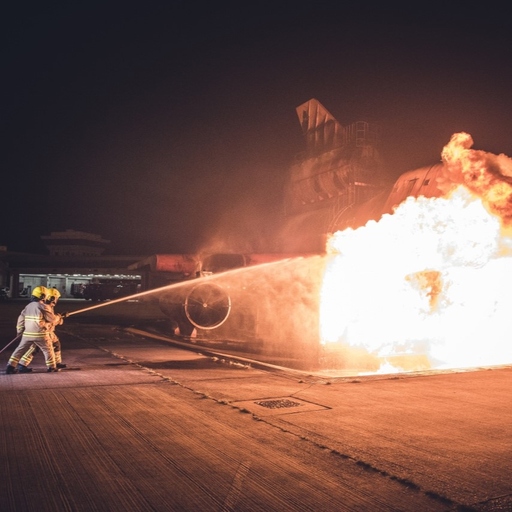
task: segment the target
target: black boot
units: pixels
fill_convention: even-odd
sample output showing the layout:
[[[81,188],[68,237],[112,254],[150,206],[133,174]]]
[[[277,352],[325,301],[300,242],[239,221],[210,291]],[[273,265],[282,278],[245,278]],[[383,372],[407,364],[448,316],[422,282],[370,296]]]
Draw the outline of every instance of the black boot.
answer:
[[[6,374],[14,374],[18,373],[18,369],[17,368],[13,366],[8,364],[6,368]]]
[[[63,363],[57,363],[57,365],[56,365],[58,369],[62,369],[67,367],[67,365]]]
[[[61,370],[55,367],[48,367],[47,372],[58,372]]]
[[[29,373],[33,371],[33,369],[24,365],[20,364],[18,366],[18,372],[21,373]]]

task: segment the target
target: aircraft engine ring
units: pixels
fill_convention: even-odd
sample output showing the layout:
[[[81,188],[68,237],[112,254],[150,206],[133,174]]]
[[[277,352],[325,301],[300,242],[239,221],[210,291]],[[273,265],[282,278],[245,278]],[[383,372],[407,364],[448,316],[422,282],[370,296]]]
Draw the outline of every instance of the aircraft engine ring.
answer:
[[[219,285],[212,283],[202,283],[195,286],[188,294],[185,300],[184,307],[185,314],[191,324],[198,328],[206,330],[217,328],[227,320],[231,310],[231,299],[227,292]]]

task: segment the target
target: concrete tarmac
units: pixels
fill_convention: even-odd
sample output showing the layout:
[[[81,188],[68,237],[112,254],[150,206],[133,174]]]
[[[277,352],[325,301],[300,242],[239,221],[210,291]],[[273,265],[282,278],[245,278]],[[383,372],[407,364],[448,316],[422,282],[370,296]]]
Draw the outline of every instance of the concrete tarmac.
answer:
[[[184,345],[147,330],[147,326],[163,321],[158,312],[134,302],[72,316],[58,328],[68,369],[55,374],[46,374],[41,353],[35,357],[33,374],[0,375],[0,438],[2,473],[0,480],[0,511],[10,511],[479,511],[512,510],[512,410],[511,403],[512,367],[373,377],[336,377],[265,367]],[[25,302],[0,304],[1,348],[14,338],[16,319]],[[88,304],[60,302],[61,310],[76,310]],[[3,367],[17,344],[13,344],[0,354]]]

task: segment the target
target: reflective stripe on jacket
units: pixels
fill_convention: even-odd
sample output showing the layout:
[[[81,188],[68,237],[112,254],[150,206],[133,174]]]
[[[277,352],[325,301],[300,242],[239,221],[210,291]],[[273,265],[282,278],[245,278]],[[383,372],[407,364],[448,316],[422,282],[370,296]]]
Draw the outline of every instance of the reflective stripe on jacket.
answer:
[[[45,339],[48,331],[55,321],[55,316],[51,311],[47,309],[43,303],[35,301],[29,303],[19,315],[17,323],[17,330],[18,334],[22,334],[24,338],[29,338],[35,341]]]

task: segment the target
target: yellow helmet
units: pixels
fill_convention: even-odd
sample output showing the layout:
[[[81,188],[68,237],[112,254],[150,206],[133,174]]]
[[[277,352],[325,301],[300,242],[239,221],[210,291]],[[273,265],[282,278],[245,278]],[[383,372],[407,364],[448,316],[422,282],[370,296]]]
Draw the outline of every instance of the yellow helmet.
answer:
[[[44,300],[48,293],[48,289],[46,287],[42,286],[37,286],[32,292],[32,297],[34,297],[38,300]]]
[[[53,303],[57,303],[58,300],[61,296],[60,292],[55,288],[48,288],[47,291],[46,302],[49,304]]]

